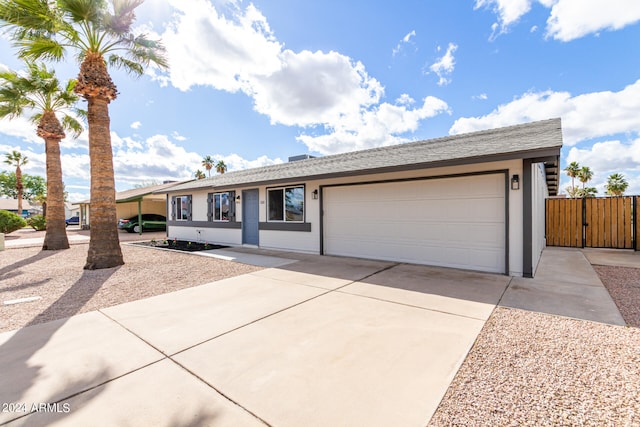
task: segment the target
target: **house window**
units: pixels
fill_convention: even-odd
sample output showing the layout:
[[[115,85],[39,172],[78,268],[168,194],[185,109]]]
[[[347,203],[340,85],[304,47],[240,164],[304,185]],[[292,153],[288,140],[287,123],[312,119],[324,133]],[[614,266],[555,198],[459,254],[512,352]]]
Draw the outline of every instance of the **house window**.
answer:
[[[209,207],[208,217],[209,221],[233,221],[235,216],[235,192],[223,192],[221,193],[210,193],[208,196]]]
[[[294,186],[296,187],[273,188],[268,190],[268,221],[300,222],[304,222],[304,186]]]
[[[191,196],[175,196],[174,199],[174,219],[180,221],[184,221],[191,220]]]

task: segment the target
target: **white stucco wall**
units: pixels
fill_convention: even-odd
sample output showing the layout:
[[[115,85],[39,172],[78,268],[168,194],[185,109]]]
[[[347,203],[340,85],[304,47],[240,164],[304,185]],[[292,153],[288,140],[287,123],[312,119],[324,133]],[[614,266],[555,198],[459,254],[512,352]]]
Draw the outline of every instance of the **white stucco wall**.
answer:
[[[545,206],[545,202],[548,197],[548,189],[546,183],[546,176],[543,163],[537,164],[532,164],[532,230],[532,260],[533,272],[535,273],[538,264],[542,253],[546,245],[545,235],[546,231],[545,227],[546,223]]]

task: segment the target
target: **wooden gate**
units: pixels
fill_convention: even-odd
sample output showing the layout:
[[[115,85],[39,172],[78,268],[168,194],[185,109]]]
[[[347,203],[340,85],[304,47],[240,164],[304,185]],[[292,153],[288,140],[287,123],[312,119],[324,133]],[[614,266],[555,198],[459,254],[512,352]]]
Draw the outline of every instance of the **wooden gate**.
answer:
[[[632,249],[639,250],[636,237],[640,229],[640,221],[638,221],[637,196],[621,197],[587,198],[581,199],[546,199],[546,233],[547,245],[552,246]]]

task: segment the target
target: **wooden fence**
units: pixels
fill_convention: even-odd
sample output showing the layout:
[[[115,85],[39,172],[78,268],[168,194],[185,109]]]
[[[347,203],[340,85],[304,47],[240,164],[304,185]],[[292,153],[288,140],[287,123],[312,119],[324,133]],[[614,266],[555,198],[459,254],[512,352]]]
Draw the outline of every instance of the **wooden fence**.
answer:
[[[582,199],[546,199],[546,233],[547,245],[552,246],[632,249],[639,250],[640,246],[637,237],[640,231],[640,220],[637,207],[637,196],[620,197],[586,198]]]

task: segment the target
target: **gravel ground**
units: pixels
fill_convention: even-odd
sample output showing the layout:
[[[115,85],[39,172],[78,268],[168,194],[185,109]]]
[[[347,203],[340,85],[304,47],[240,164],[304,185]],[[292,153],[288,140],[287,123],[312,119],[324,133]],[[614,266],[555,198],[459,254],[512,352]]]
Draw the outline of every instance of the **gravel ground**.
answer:
[[[429,425],[438,426],[640,426],[640,328],[614,326],[506,308],[497,308],[485,326],[455,378]]]
[[[144,298],[243,274],[262,269],[253,266],[173,251],[165,251],[122,244],[125,265],[118,267],[93,271],[83,270],[87,255],[88,244],[72,244],[70,249],[59,251],[41,251],[41,247],[13,248],[0,252],[0,301],[39,296],[40,300],[11,305],[0,304],[0,332],[7,331]]]
[[[628,325],[640,328],[640,269],[635,268],[611,266],[594,266],[595,271],[597,272],[601,280],[614,300],[624,319]]]

